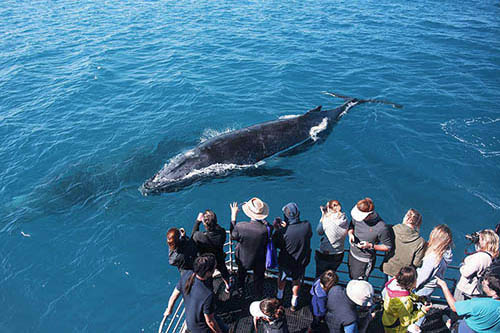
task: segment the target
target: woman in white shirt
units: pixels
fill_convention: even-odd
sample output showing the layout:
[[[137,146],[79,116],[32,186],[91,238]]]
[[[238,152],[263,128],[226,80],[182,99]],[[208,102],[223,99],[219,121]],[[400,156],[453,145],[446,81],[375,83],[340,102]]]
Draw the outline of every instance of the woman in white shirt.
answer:
[[[329,269],[333,270],[335,272],[340,264],[342,263],[344,255],[344,244],[348,229],[349,224],[340,204],[338,200],[331,200],[327,202],[326,206],[320,206],[322,215],[316,231],[321,236],[320,245],[320,249],[315,251],[316,271],[316,277],[320,276],[325,271]]]
[[[480,292],[478,289],[478,280],[483,275],[494,259],[498,257],[499,251],[499,237],[492,229],[487,229],[479,232],[479,243],[476,245],[477,251],[465,258],[460,268],[461,277],[456,287],[454,297],[457,301],[479,296]]]

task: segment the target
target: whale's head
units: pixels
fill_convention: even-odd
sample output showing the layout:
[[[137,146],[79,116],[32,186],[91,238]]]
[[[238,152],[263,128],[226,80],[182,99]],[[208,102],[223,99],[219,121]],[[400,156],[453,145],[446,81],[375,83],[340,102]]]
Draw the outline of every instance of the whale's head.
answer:
[[[185,179],[181,178],[177,179],[170,179],[158,181],[154,179],[156,177],[152,177],[152,178],[144,182],[139,189],[139,190],[144,196],[153,195],[159,194],[165,192],[176,192],[189,185],[195,180],[193,179]]]
[[[194,182],[199,176],[197,171],[207,166],[207,159],[204,153],[200,153],[200,149],[196,148],[180,154],[174,157],[164,165],[164,167],[152,177],[143,183],[143,184],[139,189],[143,195],[156,194],[163,192],[175,192]]]

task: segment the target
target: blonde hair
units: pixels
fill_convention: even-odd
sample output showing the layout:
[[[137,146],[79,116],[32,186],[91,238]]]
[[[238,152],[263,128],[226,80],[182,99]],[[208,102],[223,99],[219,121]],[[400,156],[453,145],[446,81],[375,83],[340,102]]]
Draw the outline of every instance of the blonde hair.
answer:
[[[444,252],[451,248],[452,244],[452,234],[450,228],[445,224],[441,224],[434,227],[430,234],[429,239],[426,245],[425,255],[428,255],[430,253],[434,253],[438,257],[439,261],[442,259]]]
[[[422,223],[422,215],[415,209],[412,208],[408,210],[403,219],[403,223],[408,224],[415,227],[420,227],[420,226]]]
[[[499,253],[499,237],[494,231],[490,229],[485,229],[487,230],[484,230],[479,233],[480,239],[480,245],[482,240],[485,244],[485,246],[480,248],[482,249],[481,250],[489,252],[494,258],[498,257]]]

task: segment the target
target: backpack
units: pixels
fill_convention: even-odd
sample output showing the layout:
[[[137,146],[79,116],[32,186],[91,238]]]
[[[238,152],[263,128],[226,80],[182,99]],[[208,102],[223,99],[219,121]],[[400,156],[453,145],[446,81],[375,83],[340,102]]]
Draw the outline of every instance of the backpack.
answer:
[[[273,243],[272,238],[271,228],[268,224],[267,226],[268,236],[268,240],[266,252],[266,268],[269,269],[274,269],[278,267],[277,258],[277,254],[276,249]]]

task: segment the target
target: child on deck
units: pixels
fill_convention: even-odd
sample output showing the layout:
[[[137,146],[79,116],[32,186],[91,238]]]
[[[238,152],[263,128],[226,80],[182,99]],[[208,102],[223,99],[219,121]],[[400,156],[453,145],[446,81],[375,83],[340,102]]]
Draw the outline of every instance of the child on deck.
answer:
[[[308,331],[309,333],[313,332],[317,332],[321,331],[321,323],[324,322],[325,317],[327,310],[328,291],[334,286],[338,283],[338,277],[336,273],[332,270],[328,270],[323,272],[319,278],[315,280],[315,281],[310,291],[311,296],[312,294],[311,305],[313,317],[313,320],[310,327]]]

